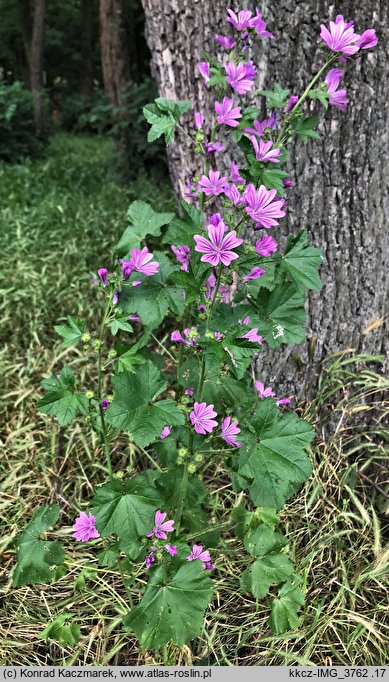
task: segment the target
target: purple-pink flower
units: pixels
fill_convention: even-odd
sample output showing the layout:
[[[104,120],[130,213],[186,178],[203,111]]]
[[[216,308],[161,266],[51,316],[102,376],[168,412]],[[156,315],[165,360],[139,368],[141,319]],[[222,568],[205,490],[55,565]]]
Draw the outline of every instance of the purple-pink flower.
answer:
[[[374,29],[371,28],[364,31],[359,37],[357,43],[360,49],[367,49],[372,48],[376,46],[378,42],[378,38]]]
[[[259,335],[258,334],[258,328],[253,328],[240,337],[248,340],[254,343],[262,343],[263,339],[263,337]]]
[[[198,66],[199,71],[205,82],[205,84],[204,82],[206,88],[210,88],[209,87],[208,83],[210,79],[210,66],[208,62],[204,61],[199,63]]]
[[[207,299],[211,299],[214,297],[215,293],[216,278],[214,274],[211,273],[207,279],[205,283],[206,288],[205,292],[205,296]],[[218,292],[223,303],[229,303],[229,296],[230,290],[227,285],[220,285]]]
[[[243,243],[243,239],[236,237],[236,231],[234,230],[225,234],[224,223],[220,222],[217,226],[208,224],[208,232],[209,240],[201,235],[195,235],[194,237],[196,244],[195,251],[205,254],[201,257],[201,261],[210,263],[213,267],[221,263],[226,266],[230,265],[231,261],[237,259],[239,255],[232,251]]]
[[[182,264],[180,269],[186,272],[188,271],[189,263],[191,256],[189,247],[185,245],[180,245],[176,246],[172,245],[171,248],[172,251],[176,257],[177,261]]]
[[[257,190],[253,184],[249,184],[243,193],[241,201],[246,206],[246,211],[257,224],[256,227],[260,227],[269,228],[279,224],[277,219],[285,216],[285,211],[283,210],[285,199],[276,199],[277,193],[276,189],[267,189],[263,184]]]
[[[329,29],[323,24],[321,24],[321,29],[320,36],[330,50],[334,52],[340,52],[347,56],[350,56],[356,53],[360,49],[358,43],[360,36],[355,33],[353,22],[345,22],[345,21],[342,15],[338,15],[335,21],[329,21]]]
[[[103,399],[100,404],[103,411],[106,411],[104,410],[108,409],[110,403],[109,402],[107,399]]]
[[[238,119],[242,118],[240,107],[234,107],[233,100],[225,96],[223,99],[222,103],[215,101],[215,110],[217,114],[217,123],[227,125],[231,127],[237,127],[239,123]]]
[[[267,162],[279,163],[280,159],[281,151],[277,148],[273,148],[273,144],[270,139],[267,143],[261,139],[257,140],[257,137],[253,135],[250,138],[253,145],[256,157],[258,161]]]
[[[165,521],[167,513],[162,512],[158,509],[155,514],[155,518],[154,527],[152,531],[145,536],[148,537],[152,537],[154,536],[159,539],[167,539],[166,532],[174,532],[174,520]]]
[[[251,18],[249,23],[250,27],[255,29],[256,34],[262,37],[266,37],[271,39],[275,39],[275,36],[273,34],[266,30],[266,23],[263,19],[257,7],[256,11],[256,15],[252,18]]]
[[[141,250],[137,249],[131,249],[130,253],[131,257],[129,261],[123,261],[122,268],[123,278],[128,279],[133,272],[138,272],[148,276],[154,275],[158,270],[160,264],[156,261],[151,262],[154,255],[148,251],[147,247],[145,247]]]
[[[95,526],[96,522],[96,518],[91,514],[87,514],[81,511],[75,522],[72,529],[76,532],[71,536],[81,542],[86,542],[91,539],[95,539],[101,536],[100,535]]]
[[[230,445],[234,447],[240,447],[242,442],[236,441],[236,437],[239,432],[240,434],[240,429],[238,427],[239,422],[235,421],[231,422],[231,418],[232,417],[228,416],[223,420],[221,430],[222,430],[221,437]]]
[[[260,381],[256,381],[255,383],[255,387],[258,393],[258,396],[262,399],[264,399],[268,397],[275,397],[275,394],[271,386],[265,388],[264,384]]]
[[[116,290],[113,295],[112,300],[112,304],[115,305],[117,304],[119,297],[120,291],[118,290]]]
[[[207,432],[211,433],[212,431],[219,424],[214,419],[217,415],[213,408],[215,408],[213,404],[208,405],[204,402],[201,403],[195,402],[193,411],[190,414],[190,420],[196,432],[205,436]]]
[[[253,123],[254,128],[249,127],[243,129],[243,132],[250,135],[254,135],[258,137],[262,137],[267,129],[273,130],[272,129],[276,128],[277,122],[276,114],[273,112],[272,116],[268,119],[266,119],[260,122],[259,120],[255,119]]]
[[[168,544],[164,546],[166,547],[165,548],[170,555],[173,556],[177,554],[177,546],[173,545],[173,546]]]
[[[238,164],[234,162],[231,162],[230,178],[231,182],[238,184],[245,184],[246,180],[240,175],[239,170]]]
[[[227,9],[228,16],[227,21],[232,24],[232,25],[237,31],[241,31],[250,28],[250,20],[252,16],[252,12],[248,10],[240,10],[237,15],[232,9]]]
[[[232,185],[227,185],[227,186],[224,191],[225,196],[236,206],[240,203],[241,196],[238,190],[234,184],[230,184]]]
[[[211,170],[209,172],[209,176],[203,175],[200,179],[198,185],[202,192],[208,196],[213,195],[218,195],[224,192],[225,187],[227,183],[227,178],[224,176],[220,178],[220,172]]]
[[[343,76],[343,72],[339,69],[334,68],[329,71],[324,81],[327,87],[327,91],[329,95],[329,103],[333,106],[337,107],[341,110],[345,110],[346,105],[349,101],[346,95],[346,90],[344,89],[337,90],[340,81]]]
[[[243,277],[243,282],[247,283],[248,281],[257,279],[263,275],[265,274],[265,270],[264,270],[259,267],[254,267],[248,274]]]
[[[105,268],[99,268],[97,272],[103,286],[104,287],[107,285],[108,281],[108,275],[109,273],[107,269]]]
[[[155,562],[155,557],[152,555],[146,555],[145,560],[146,569],[149,569],[151,565]]]
[[[204,148],[207,156],[211,156],[211,155],[224,150],[224,145],[220,142],[216,140],[211,142],[206,139],[203,144],[204,144]]]
[[[215,34],[214,37],[216,41],[220,44],[222,48],[226,50],[230,50],[234,48],[236,46],[236,42],[232,37],[220,35],[221,34]]]
[[[191,345],[196,345],[196,340],[198,339],[197,330],[189,328],[185,328],[183,331],[185,336],[185,339],[182,335],[180,331],[176,330],[171,333],[171,340],[176,343],[181,343],[187,347]]]
[[[256,75],[255,68],[251,63],[247,65],[241,62],[237,64],[234,62],[230,62],[224,66],[225,71],[227,75],[226,80],[229,85],[239,94],[245,94],[252,88],[254,83],[253,79]]]
[[[202,545],[198,545],[194,544],[191,553],[186,557],[187,561],[190,561],[198,559],[202,562],[204,569],[212,570],[214,567],[212,563],[211,564],[211,559],[210,554],[208,550],[204,550]]]
[[[286,110],[288,112],[296,105],[299,99],[299,97],[298,96],[292,95],[289,100],[287,105]]]
[[[200,112],[195,112],[194,115],[194,121],[196,129],[201,129],[203,125],[204,121],[204,115]]]
[[[170,426],[165,426],[162,430],[162,431],[160,435],[160,439],[162,440],[169,436],[171,432],[171,429],[168,427]]]
[[[277,241],[271,236],[264,235],[261,239],[256,241],[255,249],[257,254],[266,257],[270,256],[273,253],[277,252]]]

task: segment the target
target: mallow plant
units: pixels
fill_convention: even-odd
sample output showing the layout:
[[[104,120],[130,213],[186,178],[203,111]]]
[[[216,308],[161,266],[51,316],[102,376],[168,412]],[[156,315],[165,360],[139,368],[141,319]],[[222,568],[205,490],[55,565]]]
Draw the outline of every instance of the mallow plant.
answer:
[[[95,329],[72,317],[54,329],[63,337],[63,349],[79,344],[91,362],[90,375],[96,379],[86,393],[68,365],[42,381],[43,395],[38,410],[54,417],[63,428],[77,420],[96,433],[101,443],[97,456],[104,454],[108,479],[97,486],[92,499],[86,498],[67,540],[74,553],[79,543],[89,543],[96,556],[95,568],[121,574],[129,609],[122,619],[124,630],[135,634],[142,646],[151,650],[172,643],[180,646],[201,634],[218,570],[226,559],[225,539],[235,536],[242,546],[242,571],[236,576],[237,588],[259,600],[268,600],[270,630],[277,634],[298,627],[304,600],[304,585],[288,553],[287,540],[279,529],[279,511],[311,475],[309,448],[314,435],[311,425],[294,414],[292,398],[283,396],[253,373],[253,357],[260,366],[260,350],[304,341],[306,290],[320,290],[320,251],[309,244],[306,230],[290,237],[282,253],[277,240],[277,227],[287,211],[292,183],[285,168],[290,143],[296,136],[305,142],[318,137],[315,103],[345,110],[349,101],[341,82],[346,66],[378,43],[373,28],[356,34],[353,22],[339,16],[320,28],[322,64],[302,94],[292,94],[276,83],[272,89],[255,93],[256,66],[246,55],[254,41],[275,39],[259,12],[227,10],[228,35],[215,35],[219,58],[207,55],[198,67],[214,113],[211,118],[196,110],[185,138],[202,161],[202,172],[195,177],[188,168],[186,195],[177,213],[157,212],[149,204],[136,200],[127,211],[128,227],[95,275],[96,295],[101,303],[101,320]],[[13,572],[14,587],[60,579],[68,567],[64,545],[44,535],[59,519],[60,507],[56,504],[40,507],[16,541],[18,559]],[[159,98],[143,110],[150,127],[149,142],[164,136],[167,144],[173,143],[180,117],[191,107],[190,102]],[[210,508],[212,472],[221,462],[239,503]],[[41,635],[66,645],[77,642],[81,629],[69,613],[60,614]],[[115,470],[115,440],[124,435],[142,458],[142,470],[136,474]],[[228,173],[222,173],[221,158],[230,133],[229,157],[235,158]],[[245,105],[248,94],[259,106]],[[259,117],[266,105],[266,119]]]

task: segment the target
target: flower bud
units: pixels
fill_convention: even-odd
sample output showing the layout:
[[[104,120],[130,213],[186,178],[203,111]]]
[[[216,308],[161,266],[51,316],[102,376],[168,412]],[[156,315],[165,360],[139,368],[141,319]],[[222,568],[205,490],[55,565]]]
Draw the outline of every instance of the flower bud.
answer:
[[[87,390],[85,394],[88,399],[93,399],[94,397],[94,392],[90,390]]]
[[[199,131],[199,132],[196,133],[196,140],[199,142],[203,142],[205,138],[205,137],[204,133]]]
[[[193,464],[189,464],[187,468],[188,473],[190,474],[194,474],[196,471],[196,466]]]
[[[186,457],[186,456],[188,452],[186,448],[181,447],[181,448],[178,449],[178,453],[179,457],[183,458]]]
[[[91,337],[90,333],[86,332],[82,334],[81,339],[83,342],[87,342],[90,341]]]
[[[124,472],[122,471],[118,471],[116,474],[116,478],[122,480],[124,476]]]
[[[199,453],[199,454],[196,455],[194,459],[196,463],[197,462],[200,463],[204,461],[204,459],[203,455]]]
[[[115,358],[117,355],[117,351],[115,349],[111,349],[109,352],[109,358]]]

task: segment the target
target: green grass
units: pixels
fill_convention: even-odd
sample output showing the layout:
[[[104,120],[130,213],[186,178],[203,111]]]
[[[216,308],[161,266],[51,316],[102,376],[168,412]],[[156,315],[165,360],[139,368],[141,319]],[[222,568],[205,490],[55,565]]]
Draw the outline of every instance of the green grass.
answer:
[[[92,551],[84,546],[75,546],[67,561],[69,572],[55,584],[11,589],[10,577],[15,558],[12,542],[41,503],[60,502],[63,516],[62,529],[49,535],[68,539],[74,517],[91,495],[94,485],[105,478],[104,456],[97,441],[77,427],[61,430],[51,419],[36,413],[40,378],[67,362],[77,371],[81,387],[89,384],[84,358],[79,351],[63,350],[51,327],[66,315],[87,316],[90,327],[101,312],[101,299],[90,281],[98,266],[109,264],[110,251],[124,227],[127,204],[136,197],[151,201],[156,209],[167,210],[173,205],[168,186],[154,187],[143,177],[127,188],[118,184],[109,165],[113,152],[110,141],[77,136],[57,136],[46,159],[11,167],[0,167],[0,240],[2,252],[1,365],[2,405],[0,475],[0,497],[2,606],[0,610],[0,664],[139,664],[161,662],[160,654],[141,651],[132,637],[122,631],[121,616],[128,608],[121,580],[110,570],[100,569],[85,591],[75,589],[76,579],[84,566],[96,566]],[[300,628],[281,637],[272,636],[266,624],[268,609],[266,603],[238,593],[237,579],[247,560],[241,546],[226,534],[218,553],[214,601],[207,615],[203,633],[196,642],[182,648],[168,647],[168,663],[226,665],[279,665],[296,663],[318,665],[387,665],[388,624],[387,620],[389,551],[385,541],[388,487],[385,477],[386,458],[384,420],[388,406],[381,397],[388,384],[380,371],[381,359],[361,357],[345,351],[327,359],[323,366],[315,399],[298,408],[315,425],[317,436],[313,454],[315,464],[313,477],[281,514],[292,554],[302,572],[307,595]],[[39,640],[38,635],[53,618],[67,608],[81,628],[82,640],[74,650]],[[211,516],[222,516],[238,499],[221,464],[212,473]],[[140,453],[122,436],[113,455],[116,470],[147,467]]]

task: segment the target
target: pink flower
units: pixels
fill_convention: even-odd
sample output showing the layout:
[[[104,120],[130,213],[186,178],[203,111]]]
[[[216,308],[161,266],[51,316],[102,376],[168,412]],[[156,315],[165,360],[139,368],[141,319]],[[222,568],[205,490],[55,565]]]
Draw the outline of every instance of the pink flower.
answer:
[[[165,548],[170,555],[173,556],[177,554],[177,546],[167,545],[169,544],[165,545]]]
[[[220,172],[211,170],[209,172],[209,176],[202,175],[202,176],[198,184],[202,192],[208,196],[213,195],[218,195],[224,192],[224,189],[227,183],[227,178],[224,176],[220,178]]]
[[[187,347],[191,345],[196,345],[196,341],[198,337],[196,329],[185,328],[183,331],[186,338],[183,337],[180,331],[173,331],[171,334],[171,340],[176,343],[181,343]]]
[[[277,405],[283,405],[288,404],[290,403],[292,399],[287,397],[280,399],[276,398],[276,401]]]
[[[154,255],[148,251],[147,247],[145,247],[141,250],[137,249],[131,249],[130,253],[131,257],[129,261],[123,261],[122,270],[124,280],[129,278],[133,271],[141,273],[147,276],[153,276],[158,270],[160,264],[156,261],[150,262]],[[142,283],[137,281],[137,285]]]
[[[174,532],[174,520],[165,521],[167,514],[162,512],[158,509],[155,514],[155,523],[154,527],[152,531],[145,536],[148,537],[152,537],[154,536],[159,539],[167,539],[166,532]]]
[[[241,10],[237,14],[230,9],[227,9],[228,16],[227,21],[232,24],[232,25],[237,31],[241,31],[250,28],[250,20],[253,12],[246,10]]]
[[[210,66],[208,62],[204,61],[205,62],[201,62],[197,65],[201,75],[203,78],[205,82],[204,84],[206,88],[210,88],[209,87],[208,83],[210,79]]]
[[[103,399],[100,404],[102,409],[102,410],[106,411],[104,410],[108,409],[110,403],[109,402],[107,399]]]
[[[229,62],[224,68],[227,75],[226,82],[239,94],[245,94],[252,88],[254,83],[252,79],[255,77],[255,72],[253,75],[253,68],[251,63],[247,69],[247,65],[241,62],[237,64],[234,62]]]
[[[152,555],[146,555],[145,560],[146,569],[149,569],[153,562],[154,563],[155,561],[155,557]]]
[[[190,561],[198,559],[203,562],[203,568],[207,569],[212,570],[207,564],[211,564],[212,568],[214,567],[211,563],[211,558],[208,550],[203,550],[203,546],[194,544],[191,553],[186,557],[187,561]]]
[[[258,328],[254,328],[250,330],[245,334],[243,335],[239,338],[244,338],[254,343],[262,343],[263,339],[263,337],[259,335],[258,334]]]
[[[234,447],[240,447],[241,443],[235,440],[238,433],[240,433],[240,429],[238,427],[238,421],[231,422],[231,417],[227,416],[223,421],[221,426],[222,432],[221,437],[230,445]]]
[[[349,101],[346,95],[346,89],[337,90],[340,81],[344,73],[340,70],[335,68],[329,71],[324,81],[326,85],[329,96],[329,103],[333,106],[337,107],[341,110],[345,110],[346,105]]]
[[[292,180],[289,178],[284,178],[283,180],[283,184],[284,188],[290,188],[293,184]]]
[[[161,440],[164,439],[170,435],[171,431],[171,429],[167,426],[165,426],[162,431],[160,435],[160,438]]]
[[[241,112],[240,107],[234,107],[233,100],[228,98],[229,97],[224,97],[222,103],[215,101],[215,110],[218,115],[217,118],[217,123],[227,125],[231,127],[237,127],[240,123],[235,119],[240,119],[242,116]]]
[[[289,100],[287,105],[286,110],[288,112],[296,105],[300,97],[292,95]]]
[[[255,28],[256,34],[262,37],[266,37],[271,39],[275,39],[275,36],[273,34],[266,30],[266,23],[263,19],[261,14],[259,12],[258,7],[256,10],[256,14],[249,22],[250,28]]]
[[[228,229],[227,225],[226,227],[222,219],[222,217],[220,213],[213,213],[215,214],[211,214],[208,219],[208,224],[217,225],[221,222],[223,222],[224,228],[225,231],[229,230]]]
[[[378,41],[375,30],[371,28],[364,31],[360,36],[357,43],[360,49],[367,49],[375,47],[377,45]]]
[[[321,29],[320,36],[330,50],[334,52],[342,52],[345,56],[350,56],[356,53],[360,49],[358,43],[360,36],[354,32],[354,27],[353,22],[345,22],[345,21],[342,15],[337,15],[335,22],[330,20],[329,29],[323,24],[321,24]]]
[[[253,123],[254,128],[244,128],[243,131],[244,133],[254,135],[258,137],[262,137],[267,129],[274,129],[277,124],[277,120],[274,112],[271,117],[262,121],[254,120]]]
[[[220,44],[222,48],[226,50],[230,50],[234,48],[236,45],[236,41],[231,37],[229,37],[223,36],[219,34],[215,34],[214,39]]]
[[[215,293],[216,277],[212,273],[208,278],[205,283],[206,288],[205,295],[206,299],[211,299],[214,297]],[[229,302],[229,286],[220,285],[218,291],[220,295],[222,302],[227,303]]]
[[[218,426],[218,423],[212,419],[218,415],[214,410],[214,404],[207,405],[205,402],[201,403],[195,402],[193,411],[190,414],[190,420],[196,432],[205,436],[207,432],[211,433],[214,428]]]
[[[266,388],[265,389],[264,384],[259,381],[255,381],[255,387],[258,393],[258,396],[262,399],[264,399],[270,397],[275,397],[275,394],[273,390],[270,386]]]
[[[251,280],[254,280],[259,278],[260,277],[264,274],[265,274],[265,270],[262,269],[258,267],[254,267],[248,274],[243,277],[243,281],[246,283]]]
[[[235,185],[231,184],[233,185],[228,185],[224,191],[225,196],[236,206],[240,203],[240,198],[241,200],[240,194],[238,190]]]
[[[208,225],[208,239],[200,235],[195,235],[194,238],[196,242],[195,251],[206,254],[201,257],[201,261],[210,263],[212,266],[216,266],[221,262],[224,266],[229,266],[232,260],[238,259],[238,254],[231,250],[243,244],[243,239],[236,237],[236,231],[234,230],[226,234],[224,228],[224,223],[220,222],[217,226],[212,225]]]
[[[195,126],[197,129],[201,129],[203,125],[204,121],[204,115],[200,112],[195,112],[194,115],[194,120]]]
[[[193,395],[193,387],[189,387],[185,389],[185,394],[189,396],[190,397],[194,396]]]
[[[96,518],[91,514],[87,514],[81,511],[75,522],[72,529],[76,532],[71,536],[78,541],[84,542],[101,537],[95,526],[96,522]]]
[[[188,246],[182,245],[176,246],[172,245],[171,248],[172,251],[176,257],[177,261],[182,264],[180,269],[186,272],[188,271],[189,263],[191,258],[190,249]]]
[[[238,164],[237,164],[233,162],[231,163],[230,178],[231,182],[238,184],[245,184],[246,180],[240,175],[239,170]]]
[[[242,202],[246,207],[246,211],[259,227],[269,228],[279,224],[276,219],[285,216],[285,211],[283,211],[284,199],[275,199],[277,194],[276,189],[268,189],[262,184],[257,191],[253,184],[249,184],[242,196]]]
[[[281,154],[281,151],[277,148],[272,148],[272,141],[265,142],[261,139],[257,140],[256,136],[252,135],[250,138],[253,145],[257,160],[259,161],[279,163],[280,159],[278,158]]]
[[[277,252],[277,243],[275,239],[271,236],[266,235],[260,239],[256,241],[255,249],[257,254],[266,257],[270,256],[273,253]]]
[[[101,268],[97,270],[98,274],[104,288],[107,285],[108,281],[108,275],[109,273],[107,269],[105,268]]]

